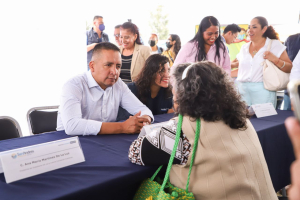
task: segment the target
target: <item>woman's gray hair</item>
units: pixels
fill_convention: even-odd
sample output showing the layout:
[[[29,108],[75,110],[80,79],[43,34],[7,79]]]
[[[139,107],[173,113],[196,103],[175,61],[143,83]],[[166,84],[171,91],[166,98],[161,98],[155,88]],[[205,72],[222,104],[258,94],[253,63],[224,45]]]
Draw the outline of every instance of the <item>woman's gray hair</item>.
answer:
[[[202,118],[206,121],[215,121],[222,120],[232,128],[237,129],[246,129],[246,119],[249,117],[247,107],[245,103],[241,101],[241,96],[237,93],[234,85],[225,71],[212,62],[206,61],[202,61],[194,64],[189,63],[178,65],[173,74],[174,81],[173,86],[176,93],[176,99],[178,106],[176,112],[185,115],[189,116],[195,119],[198,118]],[[186,73],[186,77],[182,79],[184,70],[189,66],[190,66]]]

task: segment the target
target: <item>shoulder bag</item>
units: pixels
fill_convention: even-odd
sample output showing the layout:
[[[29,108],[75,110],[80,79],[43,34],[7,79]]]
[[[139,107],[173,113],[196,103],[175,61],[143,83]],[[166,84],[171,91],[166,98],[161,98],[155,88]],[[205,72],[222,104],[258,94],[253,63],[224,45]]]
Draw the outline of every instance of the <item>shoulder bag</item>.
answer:
[[[189,182],[192,168],[193,164],[198,143],[200,132],[200,121],[201,120],[197,119],[195,141],[192,153],[187,182],[185,190],[174,186],[170,183],[169,178],[169,174],[171,169],[178,145],[180,137],[183,118],[180,113],[177,126],[175,143],[173,149],[168,165],[164,179],[162,183],[159,180],[155,181],[154,180],[156,176],[159,172],[162,167],[161,165],[152,177],[147,179],[143,181],[135,195],[133,200],[169,200],[173,199],[180,200],[195,200],[194,195],[188,191]]]
[[[289,77],[290,73],[286,73],[280,70],[277,66],[267,59],[265,59],[263,67],[263,81],[265,89],[272,91],[277,91],[286,89],[289,81]],[[272,41],[271,39],[268,45],[267,51],[270,51]]]

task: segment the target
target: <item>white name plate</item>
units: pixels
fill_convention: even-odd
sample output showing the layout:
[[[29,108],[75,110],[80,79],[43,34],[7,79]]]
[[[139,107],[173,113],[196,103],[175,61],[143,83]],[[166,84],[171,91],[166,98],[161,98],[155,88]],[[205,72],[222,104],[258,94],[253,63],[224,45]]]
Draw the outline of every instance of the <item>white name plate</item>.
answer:
[[[26,178],[40,174],[64,167],[83,162],[85,161],[84,155],[82,151],[78,137],[73,137],[66,139],[58,140],[50,142],[7,151],[1,153],[0,155],[5,178],[7,183],[9,183]]]
[[[254,105],[251,106],[249,112],[250,110],[250,114],[252,111],[256,114],[257,118],[265,117],[269,116],[276,115],[278,114],[275,109],[272,103],[266,103],[262,104],[258,104]]]

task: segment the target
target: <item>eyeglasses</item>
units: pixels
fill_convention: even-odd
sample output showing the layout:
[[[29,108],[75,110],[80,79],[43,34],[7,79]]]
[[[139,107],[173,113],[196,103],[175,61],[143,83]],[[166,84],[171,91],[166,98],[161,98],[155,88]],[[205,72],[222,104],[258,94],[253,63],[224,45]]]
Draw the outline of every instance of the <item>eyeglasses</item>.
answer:
[[[114,37],[120,37],[120,34],[114,34]]]

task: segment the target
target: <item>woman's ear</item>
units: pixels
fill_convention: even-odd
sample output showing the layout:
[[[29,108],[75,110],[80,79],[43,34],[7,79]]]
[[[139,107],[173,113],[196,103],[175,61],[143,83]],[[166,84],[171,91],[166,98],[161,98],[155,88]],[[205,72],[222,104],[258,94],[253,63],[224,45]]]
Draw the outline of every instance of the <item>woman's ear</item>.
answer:
[[[134,35],[135,39],[134,39],[136,42],[137,38],[137,34]]]
[[[262,30],[263,34],[265,33],[268,27],[269,26],[265,26]]]

